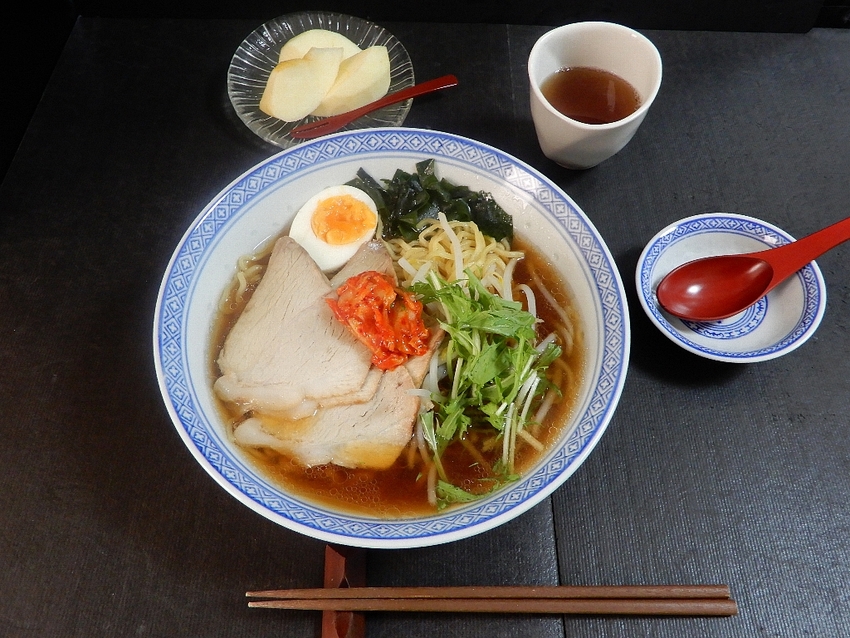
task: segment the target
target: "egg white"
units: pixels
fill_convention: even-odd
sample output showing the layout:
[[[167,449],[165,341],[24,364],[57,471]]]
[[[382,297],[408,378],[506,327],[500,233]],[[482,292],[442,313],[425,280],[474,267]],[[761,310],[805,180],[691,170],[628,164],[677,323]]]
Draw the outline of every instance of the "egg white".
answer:
[[[313,196],[301,207],[294,217],[289,233],[290,237],[301,245],[314,260],[323,272],[331,272],[339,269],[355,254],[360,246],[371,239],[376,232],[378,212],[374,202],[366,193],[359,189],[348,185],[339,185],[326,188]],[[313,231],[311,223],[312,218],[320,201],[340,195],[348,195],[367,206],[375,215],[376,223],[353,241],[347,244],[335,245],[328,244],[317,236]]]

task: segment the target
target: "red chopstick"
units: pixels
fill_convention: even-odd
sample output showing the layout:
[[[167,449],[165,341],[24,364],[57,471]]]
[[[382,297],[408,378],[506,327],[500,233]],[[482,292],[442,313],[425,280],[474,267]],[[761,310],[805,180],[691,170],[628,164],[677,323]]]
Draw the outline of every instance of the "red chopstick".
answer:
[[[341,114],[298,126],[290,131],[289,136],[296,139],[307,139],[317,137],[337,131],[349,123],[368,113],[386,106],[395,103],[428,93],[457,85],[458,81],[454,75],[446,75],[435,79],[420,83],[393,93],[386,95],[378,100],[357,109]]]

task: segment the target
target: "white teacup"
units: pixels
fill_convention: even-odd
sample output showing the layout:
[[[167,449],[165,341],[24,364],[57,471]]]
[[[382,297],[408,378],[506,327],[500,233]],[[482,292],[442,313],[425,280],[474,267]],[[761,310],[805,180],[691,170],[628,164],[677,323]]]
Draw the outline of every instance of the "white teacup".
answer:
[[[660,87],[662,75],[661,57],[655,46],[643,35],[625,26],[606,22],[579,22],[558,27],[544,34],[534,45],[528,59],[532,116],[540,146],[546,156],[564,167],[575,169],[590,168],[619,152],[632,138],[642,122]],[[547,78],[565,67],[591,67],[612,73],[627,81],[639,94],[640,104],[636,111],[619,120],[604,124],[587,124],[566,116],[554,108],[541,93],[541,86]]]

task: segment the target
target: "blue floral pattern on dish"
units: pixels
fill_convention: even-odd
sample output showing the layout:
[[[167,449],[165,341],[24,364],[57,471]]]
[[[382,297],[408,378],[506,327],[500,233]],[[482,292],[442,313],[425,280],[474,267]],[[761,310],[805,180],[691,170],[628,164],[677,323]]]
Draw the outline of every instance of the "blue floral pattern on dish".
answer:
[[[769,299],[763,299],[750,309],[721,322],[680,322],[694,334],[716,340],[716,346],[699,343],[688,335],[688,330],[681,330],[674,326],[669,316],[662,311],[655,297],[653,278],[655,265],[663,253],[685,238],[719,232],[757,239],[768,248],[794,241],[792,237],[766,223],[740,215],[718,213],[701,215],[686,219],[671,226],[666,232],[662,232],[646,246],[638,267],[637,282],[642,305],[653,321],[669,338],[691,351],[718,360],[740,362],[765,360],[794,349],[807,340],[818,326],[824,312],[825,300],[824,283],[816,264],[810,263],[795,275],[803,289],[803,307],[798,321],[781,339],[764,347],[739,352],[724,346],[723,342],[743,338],[758,329],[767,316]]]
[[[768,304],[768,299],[764,297],[753,305],[737,315],[726,319],[708,322],[696,322],[683,320],[684,325],[696,333],[709,338],[721,340],[737,339],[749,334],[758,328],[764,320],[767,314]]]

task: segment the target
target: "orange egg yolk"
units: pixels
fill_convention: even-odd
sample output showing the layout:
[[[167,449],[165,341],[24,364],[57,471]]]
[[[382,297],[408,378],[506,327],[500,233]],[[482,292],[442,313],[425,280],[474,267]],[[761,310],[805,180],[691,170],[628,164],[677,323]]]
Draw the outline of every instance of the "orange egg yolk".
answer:
[[[316,237],[330,245],[343,245],[351,243],[359,239],[376,226],[377,218],[374,212],[368,206],[349,195],[340,195],[324,199],[319,202],[311,218],[311,227]]]

